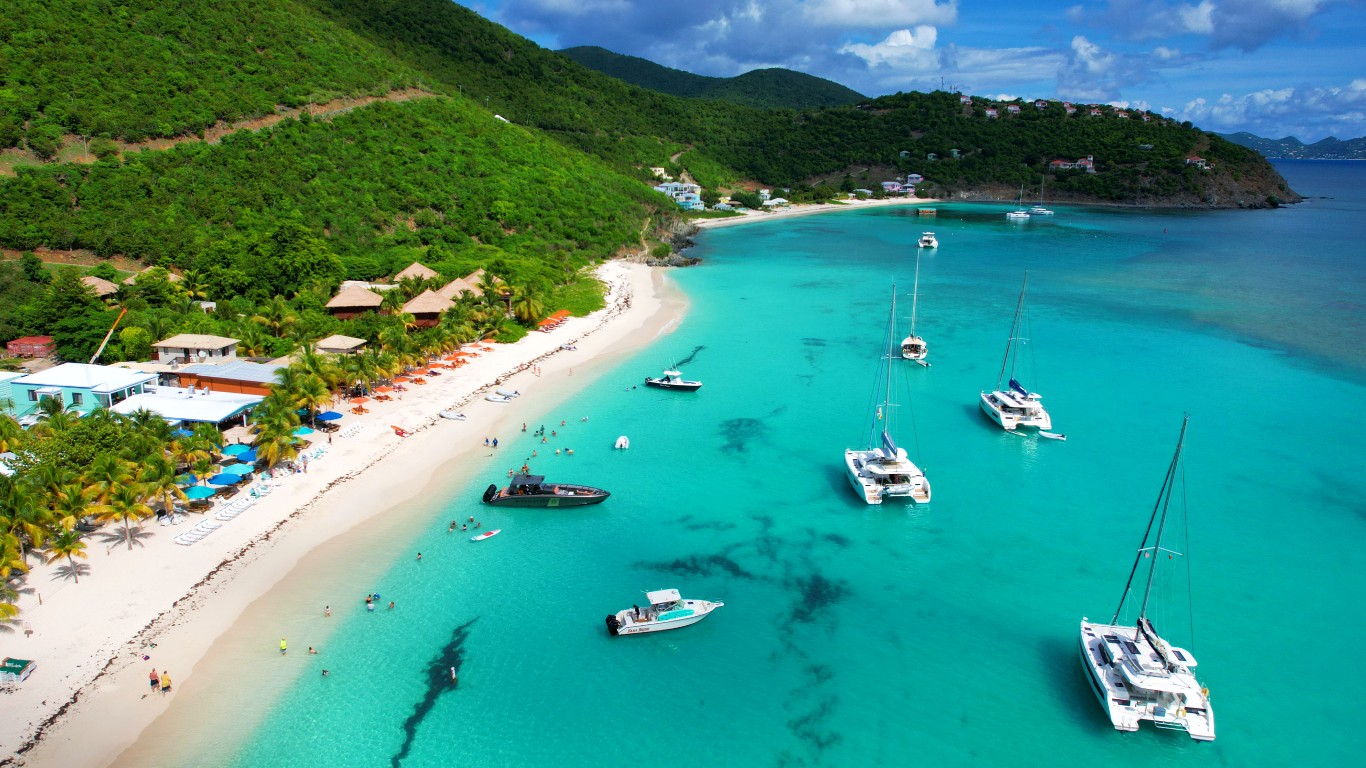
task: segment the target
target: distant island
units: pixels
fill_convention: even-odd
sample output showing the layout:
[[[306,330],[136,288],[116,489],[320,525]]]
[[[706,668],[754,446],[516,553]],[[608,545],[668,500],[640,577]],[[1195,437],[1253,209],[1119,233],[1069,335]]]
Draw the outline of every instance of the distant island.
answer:
[[[1270,139],[1245,132],[1218,135],[1232,142],[1257,151],[1269,159],[1313,159],[1336,160],[1359,160],[1366,159],[1366,136],[1345,140],[1330,137],[1311,144],[1306,144],[1294,136],[1280,139]]]
[[[588,68],[644,88],[676,96],[715,99],[757,108],[813,109],[850,105],[867,99],[864,95],[833,81],[786,69],[776,68],[754,70],[735,77],[726,78],[705,76],[663,66],[643,58],[620,54],[595,46],[581,46],[559,50],[561,54]]]

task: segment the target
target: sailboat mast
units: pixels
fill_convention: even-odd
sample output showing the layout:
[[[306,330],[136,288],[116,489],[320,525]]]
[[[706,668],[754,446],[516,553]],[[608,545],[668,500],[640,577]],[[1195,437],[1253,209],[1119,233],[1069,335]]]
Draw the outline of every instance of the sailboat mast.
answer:
[[[886,361],[884,406],[885,412],[883,423],[884,432],[890,420],[891,412],[891,379],[893,354],[895,350],[896,336],[895,324],[896,320],[896,287],[893,283],[892,292],[891,311],[889,315],[889,329],[887,333],[889,345]]]
[[[1151,550],[1151,561],[1142,605],[1139,614],[1139,620],[1145,617],[1156,569],[1156,558],[1160,548],[1162,535],[1183,447],[1189,416],[1185,415],[1177,446],[1160,491],[1129,577],[1114,615],[1109,623],[1116,624],[1133,583],[1138,568],[1145,554],[1149,549],[1146,545],[1156,522],[1157,528],[1156,540]]]
[[[1025,294],[1027,287],[1028,273],[1026,270],[1020,294],[1018,299],[1017,306],[1000,372],[999,371],[996,389],[1000,390],[1005,377],[1007,366],[1010,364],[1017,337]]]
[[[914,338],[915,334],[916,312],[918,301],[918,279],[920,259],[919,254],[920,249],[917,247],[917,252],[915,276],[913,286],[913,306],[912,310],[910,335]]]

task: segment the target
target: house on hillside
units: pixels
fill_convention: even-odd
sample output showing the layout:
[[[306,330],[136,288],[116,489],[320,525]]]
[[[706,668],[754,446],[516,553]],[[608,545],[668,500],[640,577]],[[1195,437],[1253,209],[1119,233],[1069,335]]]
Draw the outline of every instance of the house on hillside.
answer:
[[[116,296],[119,290],[117,285],[109,281],[93,275],[87,275],[81,278],[81,282],[90,288],[96,297],[103,300],[107,300]]]
[[[413,316],[415,328],[430,328],[438,324],[442,313],[455,306],[454,302],[442,297],[432,290],[426,290],[405,304],[402,311]]]
[[[1067,161],[1059,159],[1051,161],[1048,166],[1049,170],[1054,172],[1062,170],[1082,170],[1088,173],[1096,173],[1093,156],[1088,156],[1075,161]]]
[[[7,354],[14,357],[41,358],[51,356],[55,351],[55,342],[51,336],[40,335],[20,337],[5,344]]]
[[[907,174],[906,181],[907,184],[916,184],[920,183],[924,181],[923,175],[916,173]]]
[[[1089,115],[1095,117],[1103,116],[1102,110],[1098,108],[1091,108],[1089,111]]]
[[[669,196],[685,210],[699,210],[705,207],[700,198],[701,189],[700,185],[684,182],[670,181],[654,186],[655,190]]]
[[[1151,122],[1151,115],[1147,113],[1141,113],[1141,120],[1146,123]]]
[[[1194,166],[1204,170],[1209,170],[1212,166],[1206,159],[1196,156],[1190,156],[1185,159],[1185,164],[1188,166]]]
[[[164,340],[156,342],[151,345],[157,350],[157,362],[165,364],[174,363],[219,363],[236,359],[236,346],[239,340],[233,338],[200,334],[178,334]]]
[[[1130,117],[1129,113],[1124,110],[1118,110],[1114,113],[1117,118],[1122,119],[1129,119]]]
[[[397,274],[394,278],[395,283],[410,279],[429,279],[440,276],[437,272],[415,261]]]
[[[891,194],[902,194],[904,190],[903,185],[897,181],[884,181],[880,184],[884,193]]]
[[[1064,108],[1065,112],[1068,116],[1075,114],[1077,110],[1071,103],[1064,102]]]
[[[1007,105],[1007,112],[1013,115],[1017,115],[1021,113],[1021,109],[1019,105],[1015,104]]]
[[[45,399],[53,399],[77,414],[84,415],[100,407],[110,407],[155,385],[156,375],[107,366],[78,363],[64,363],[43,371],[9,380],[10,391],[15,417],[26,426],[36,422],[39,403]]]
[[[995,108],[986,108],[985,111],[985,116],[988,118],[993,118],[993,119],[998,117],[998,110]]]
[[[356,287],[347,287],[340,290],[326,305],[328,312],[338,319],[343,320],[351,318],[369,311],[379,311],[384,298],[372,290]]]
[[[195,364],[182,367],[174,372],[180,385],[187,388],[198,388],[206,391],[266,396],[275,382],[276,371],[287,366],[271,363],[258,363],[242,360],[236,360],[222,364]]]
[[[1035,100],[1034,105],[1036,109],[1041,111],[1047,108],[1048,102],[1044,100],[1040,99],[1039,100]]]
[[[972,103],[972,98],[967,95],[959,95],[960,104],[969,105]]]

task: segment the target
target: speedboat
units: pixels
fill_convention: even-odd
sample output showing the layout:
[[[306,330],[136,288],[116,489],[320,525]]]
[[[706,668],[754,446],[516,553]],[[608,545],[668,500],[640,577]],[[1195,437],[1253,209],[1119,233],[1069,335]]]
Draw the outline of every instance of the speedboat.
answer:
[[[494,484],[489,485],[482,497],[483,502],[493,506],[516,507],[552,507],[581,506],[601,503],[611,495],[608,491],[587,486],[561,483],[557,484],[545,484],[543,476],[519,474],[512,478],[508,486],[500,489]]]
[[[644,382],[646,386],[670,390],[689,391],[696,391],[702,386],[702,382],[682,379],[679,370],[666,370],[661,377],[647,377]]]
[[[918,247],[923,248],[937,248],[938,244],[935,234],[932,232],[924,232],[918,242]]]
[[[635,606],[607,616],[605,621],[609,634],[614,636],[664,631],[684,627],[699,622],[716,609],[724,606],[724,602],[687,599],[683,599],[676,588],[646,592],[646,598],[649,604],[645,609]]]

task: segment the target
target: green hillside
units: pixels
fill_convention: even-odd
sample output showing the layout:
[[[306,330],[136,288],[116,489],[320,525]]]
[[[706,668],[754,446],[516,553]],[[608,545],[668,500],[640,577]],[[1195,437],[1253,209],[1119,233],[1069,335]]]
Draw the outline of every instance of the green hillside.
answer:
[[[666,67],[642,58],[615,53],[595,45],[561,49],[559,53],[589,68],[648,89],[683,97],[716,99],[759,108],[813,109],[853,104],[866,98],[855,91],[832,81],[785,69],[761,69],[730,78],[709,77]]]

